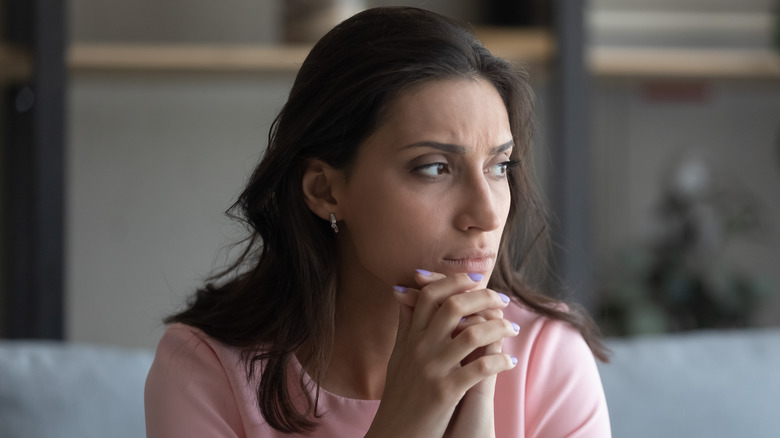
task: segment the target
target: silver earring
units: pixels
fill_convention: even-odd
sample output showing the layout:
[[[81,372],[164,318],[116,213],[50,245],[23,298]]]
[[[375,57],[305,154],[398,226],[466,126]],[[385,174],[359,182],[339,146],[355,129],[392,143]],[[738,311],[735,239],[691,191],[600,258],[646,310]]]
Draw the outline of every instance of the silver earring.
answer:
[[[335,233],[337,234],[339,231],[335,214],[331,213],[330,214],[330,225],[334,232]]]

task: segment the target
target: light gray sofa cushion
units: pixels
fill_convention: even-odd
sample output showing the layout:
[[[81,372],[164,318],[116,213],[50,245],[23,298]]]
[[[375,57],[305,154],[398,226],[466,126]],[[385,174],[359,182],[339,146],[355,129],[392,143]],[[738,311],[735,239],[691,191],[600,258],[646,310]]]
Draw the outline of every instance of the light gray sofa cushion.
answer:
[[[780,329],[767,330],[705,331],[670,336],[642,337],[624,340],[611,340],[607,343],[614,353],[610,364],[600,364],[602,379],[608,403],[614,436],[638,438],[651,437],[679,438],[702,437],[727,437],[780,438]]]
[[[143,391],[145,379],[153,358],[153,351],[136,350],[36,341],[1,341],[0,346],[0,436],[8,438],[64,437],[137,438],[145,436],[143,404]]]

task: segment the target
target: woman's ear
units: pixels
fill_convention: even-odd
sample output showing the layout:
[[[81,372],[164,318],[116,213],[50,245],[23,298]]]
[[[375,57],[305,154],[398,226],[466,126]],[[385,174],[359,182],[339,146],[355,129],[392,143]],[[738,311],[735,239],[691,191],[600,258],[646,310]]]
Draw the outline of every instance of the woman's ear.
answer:
[[[302,189],[305,201],[310,210],[316,214],[320,218],[328,220],[331,213],[338,215],[338,203],[336,193],[341,182],[343,180],[341,171],[333,168],[322,160],[314,159],[309,159],[305,164],[302,179]]]

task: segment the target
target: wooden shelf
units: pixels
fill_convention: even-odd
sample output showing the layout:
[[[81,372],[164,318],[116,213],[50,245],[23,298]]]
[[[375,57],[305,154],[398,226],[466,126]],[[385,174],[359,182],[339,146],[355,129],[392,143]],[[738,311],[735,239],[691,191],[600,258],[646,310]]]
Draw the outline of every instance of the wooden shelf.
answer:
[[[70,69],[76,72],[102,71],[147,72],[200,72],[245,73],[296,72],[309,52],[310,46],[259,45],[243,46],[228,45],[166,44],[111,44],[75,43],[70,48],[67,56]],[[494,54],[514,62],[521,62],[532,65],[547,65],[554,51],[550,33],[543,30],[521,30],[494,28],[485,28],[477,30],[477,35]]]
[[[591,50],[589,57],[589,67],[593,75],[599,77],[654,78],[695,79],[780,79],[780,53],[769,50],[684,49],[636,48],[596,48]]]
[[[555,52],[554,37],[547,29],[519,29],[496,27],[484,27],[475,29],[474,33],[479,39],[494,55],[513,62],[526,64],[533,67],[546,67],[551,62]]]
[[[114,44],[76,43],[71,46],[67,54],[68,66],[73,73],[94,72],[264,73],[295,73],[310,50],[309,46],[250,45],[146,44]],[[780,53],[768,50],[677,49],[615,47],[617,48],[591,48],[588,57],[588,66],[594,77],[643,79],[658,78],[687,79],[780,79]],[[533,69],[545,69],[551,64],[556,49],[553,36],[544,29],[520,30],[505,28],[477,28],[475,33],[494,54],[514,62],[526,64]],[[24,50],[8,45],[0,45],[0,80],[22,79],[30,75],[32,62]]]

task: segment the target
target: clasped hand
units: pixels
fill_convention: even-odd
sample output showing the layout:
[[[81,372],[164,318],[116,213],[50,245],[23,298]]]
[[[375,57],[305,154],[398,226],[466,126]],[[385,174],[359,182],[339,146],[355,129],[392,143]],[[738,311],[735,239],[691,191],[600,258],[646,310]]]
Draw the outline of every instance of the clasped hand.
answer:
[[[500,351],[503,339],[519,334],[519,326],[503,318],[503,310],[510,301],[506,295],[487,289],[478,288],[482,278],[481,274],[458,274],[449,276],[420,270],[415,276],[419,289],[396,286],[394,294],[400,305],[399,325],[395,345],[388,366],[384,393],[378,410],[367,437],[494,437],[493,401],[496,374],[515,367],[516,359]]]

